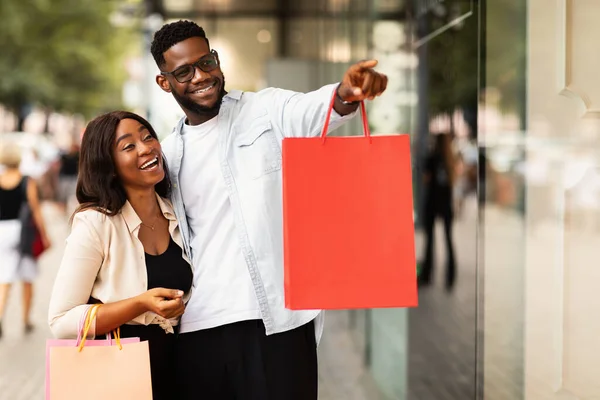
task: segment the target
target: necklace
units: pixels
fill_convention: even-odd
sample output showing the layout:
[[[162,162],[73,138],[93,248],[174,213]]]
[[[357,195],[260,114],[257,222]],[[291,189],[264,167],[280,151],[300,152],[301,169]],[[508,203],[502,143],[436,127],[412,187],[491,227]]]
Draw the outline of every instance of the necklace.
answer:
[[[160,216],[156,216],[153,222],[153,224],[146,224],[142,221],[140,220],[142,225],[152,230],[153,231],[155,230],[155,226],[158,218]]]

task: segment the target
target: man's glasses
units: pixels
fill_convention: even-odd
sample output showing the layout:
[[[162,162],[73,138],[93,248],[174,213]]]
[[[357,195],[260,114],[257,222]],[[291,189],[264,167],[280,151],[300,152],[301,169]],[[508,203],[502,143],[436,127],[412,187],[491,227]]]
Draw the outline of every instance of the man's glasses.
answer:
[[[205,72],[209,72],[215,70],[219,65],[217,54],[216,50],[212,50],[209,54],[203,57],[199,60],[192,64],[187,64],[180,67],[171,72],[161,72],[162,75],[171,75],[180,83],[184,83],[188,82],[192,80],[195,74],[195,69],[198,68]]]

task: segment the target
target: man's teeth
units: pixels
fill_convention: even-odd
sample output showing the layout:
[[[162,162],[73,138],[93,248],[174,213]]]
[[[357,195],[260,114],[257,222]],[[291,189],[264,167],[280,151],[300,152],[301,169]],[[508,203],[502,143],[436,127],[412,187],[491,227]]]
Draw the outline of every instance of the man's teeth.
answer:
[[[195,91],[194,93],[197,94],[203,93],[211,89],[214,85],[214,84],[211,85],[203,89]]]
[[[154,158],[154,159],[146,163],[141,166],[141,169],[144,169],[158,161],[158,158]]]

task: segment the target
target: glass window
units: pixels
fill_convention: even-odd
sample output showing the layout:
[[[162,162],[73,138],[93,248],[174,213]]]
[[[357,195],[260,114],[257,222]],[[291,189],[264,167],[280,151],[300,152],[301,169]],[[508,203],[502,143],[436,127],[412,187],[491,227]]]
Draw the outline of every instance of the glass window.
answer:
[[[277,7],[277,0],[254,0],[250,1],[244,0],[194,0],[194,9],[200,11],[210,11],[233,12],[265,11],[274,11]]]
[[[242,90],[255,91],[263,88],[265,84],[264,78],[265,74],[264,68],[267,60],[276,56],[278,41],[278,27],[275,19],[267,18],[229,18],[225,19],[199,19],[195,21],[205,29],[212,48],[218,51],[227,87]]]
[[[477,199],[477,134],[479,27],[478,14],[472,14],[464,19],[462,24],[446,29],[438,29],[448,25],[450,1],[430,1],[414,0],[409,29],[405,35],[412,45],[404,48],[406,54],[397,59],[407,77],[404,82],[413,101],[405,103],[411,107],[409,129],[412,137],[413,185],[415,199],[416,237],[419,283],[419,307],[408,310],[406,352],[408,356],[406,399],[474,399],[476,391],[478,260],[477,248],[479,205]],[[396,77],[393,89],[402,92],[403,86]],[[392,27],[382,25],[382,38]]]
[[[396,12],[403,11],[405,7],[405,0],[374,0],[374,11],[378,13]]]
[[[288,51],[290,57],[306,59],[318,59],[333,62],[347,62],[356,61],[367,57],[369,36],[369,25],[368,21],[340,19],[335,20],[320,18],[321,19],[301,18],[290,20],[288,24],[290,45]]]
[[[483,55],[481,77],[482,87],[479,108],[478,135],[480,187],[479,256],[480,285],[482,289],[478,301],[483,317],[479,326],[483,348],[481,363],[484,372],[480,387],[486,398],[509,399],[519,399],[524,397],[524,329],[525,307],[524,302],[526,255],[526,236],[524,206],[525,192],[523,172],[525,168],[525,150],[523,146],[526,141],[525,120],[525,63],[527,6],[525,2],[488,2],[482,12],[486,29],[482,32]]]

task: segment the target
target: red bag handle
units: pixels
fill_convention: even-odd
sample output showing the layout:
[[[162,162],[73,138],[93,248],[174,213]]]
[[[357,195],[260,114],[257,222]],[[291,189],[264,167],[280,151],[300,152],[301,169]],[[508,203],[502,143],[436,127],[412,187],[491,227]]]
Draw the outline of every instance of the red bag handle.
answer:
[[[329,105],[327,114],[323,129],[321,135],[322,140],[323,144],[325,143],[327,131],[328,131],[331,115],[334,107],[337,88],[333,94],[332,98]],[[366,113],[366,108],[363,100],[360,103],[360,108],[363,127],[363,131],[365,135],[369,140],[370,143],[372,143],[369,126]]]

